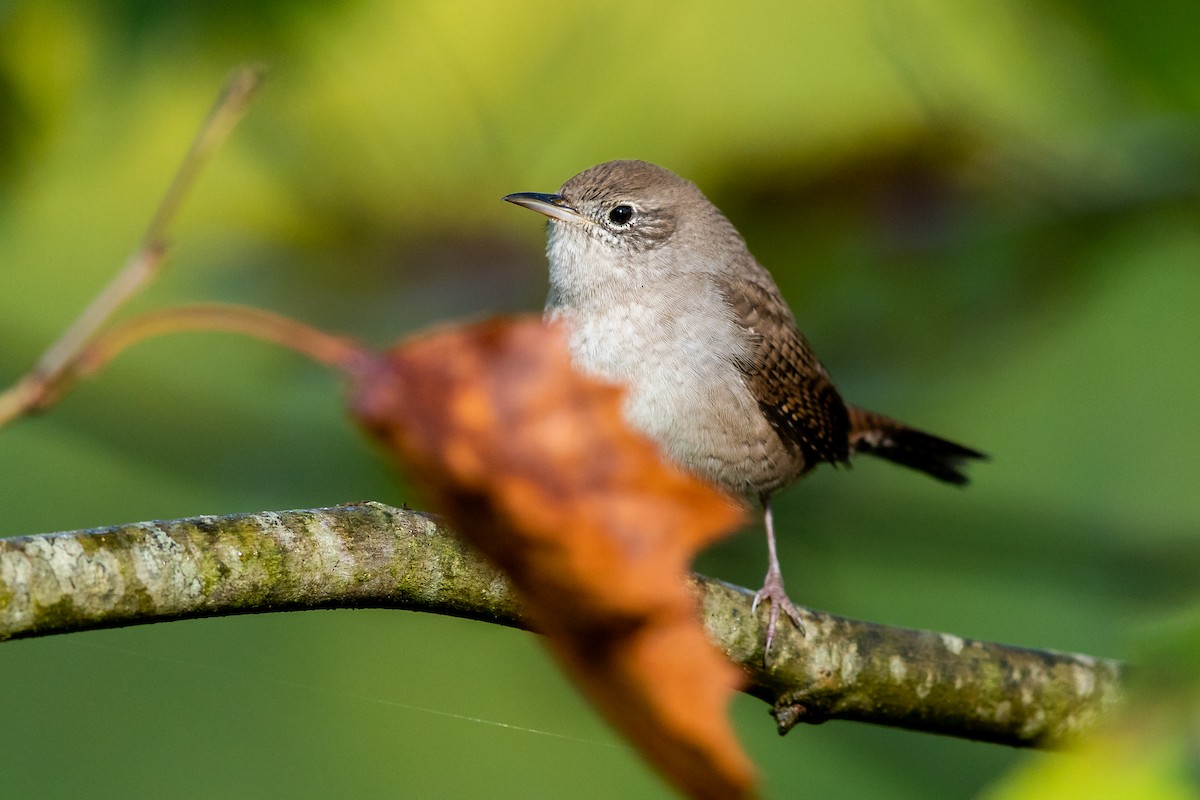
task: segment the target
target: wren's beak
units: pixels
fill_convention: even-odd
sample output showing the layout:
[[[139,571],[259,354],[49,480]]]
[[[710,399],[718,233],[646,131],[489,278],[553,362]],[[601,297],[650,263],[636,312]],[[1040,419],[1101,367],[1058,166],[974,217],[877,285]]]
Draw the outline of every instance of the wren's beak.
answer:
[[[529,192],[523,192],[506,195],[502,200],[533,210],[553,219],[569,223],[578,224],[588,222],[587,218],[571,207],[561,195]]]

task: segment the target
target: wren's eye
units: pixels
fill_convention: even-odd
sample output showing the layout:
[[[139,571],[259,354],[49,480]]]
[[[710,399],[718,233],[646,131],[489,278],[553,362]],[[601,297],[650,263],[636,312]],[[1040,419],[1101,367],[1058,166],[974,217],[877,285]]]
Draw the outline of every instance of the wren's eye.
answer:
[[[634,214],[634,209],[631,205],[622,204],[614,207],[610,210],[607,216],[608,221],[614,225],[623,226],[629,223]]]

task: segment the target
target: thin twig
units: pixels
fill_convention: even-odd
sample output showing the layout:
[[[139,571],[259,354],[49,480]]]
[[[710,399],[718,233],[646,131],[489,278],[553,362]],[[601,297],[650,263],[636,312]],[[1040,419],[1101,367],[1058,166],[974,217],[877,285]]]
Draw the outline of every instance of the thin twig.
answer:
[[[60,395],[72,371],[72,366],[100,330],[122,306],[146,287],[159,272],[165,256],[167,231],[198,174],[244,113],[253,95],[262,82],[263,70],[257,67],[244,67],[233,73],[198,131],[159,204],[136,250],[117,273],[59,338],[41,356],[31,371],[0,395],[0,427],[23,414],[45,407]]]
[[[366,350],[351,339],[330,334],[293,319],[254,307],[229,304],[203,304],[199,305],[172,307],[145,313],[114,326],[97,337],[78,357],[73,371],[81,377],[98,371],[122,351],[139,341],[164,334],[187,331],[219,331],[242,334],[278,344],[338,370],[349,372],[369,356]]]

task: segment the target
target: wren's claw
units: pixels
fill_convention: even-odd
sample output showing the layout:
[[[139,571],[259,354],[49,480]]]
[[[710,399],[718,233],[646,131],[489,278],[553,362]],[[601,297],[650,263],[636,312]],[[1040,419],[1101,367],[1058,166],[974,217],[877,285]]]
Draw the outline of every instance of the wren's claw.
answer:
[[[767,536],[769,563],[763,586],[755,595],[752,606],[752,613],[756,612],[757,608],[761,601],[766,600],[771,604],[764,649],[764,664],[768,663],[770,650],[774,639],[777,621],[781,610],[785,612],[795,625],[801,635],[804,635],[804,627],[800,613],[788,597],[784,587],[781,570],[777,556],[772,513],[768,495],[764,494],[761,498],[764,514],[764,525]]]
[[[752,606],[752,613],[756,612],[760,602],[767,600],[770,604],[770,609],[765,640],[764,653],[764,662],[768,661],[770,651],[775,635],[777,620],[782,610],[792,621],[802,636],[805,631],[801,614],[787,595],[783,585],[781,573],[775,570],[769,570],[762,588],[755,594]]]

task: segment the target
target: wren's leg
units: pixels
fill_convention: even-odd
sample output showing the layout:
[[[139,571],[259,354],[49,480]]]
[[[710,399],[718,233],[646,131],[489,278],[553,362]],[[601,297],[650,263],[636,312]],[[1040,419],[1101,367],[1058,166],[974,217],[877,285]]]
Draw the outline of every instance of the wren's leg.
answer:
[[[763,586],[755,595],[752,607],[752,614],[762,600],[770,601],[770,607],[764,651],[764,662],[768,657],[775,633],[776,624],[781,610],[793,621],[799,631],[803,636],[804,628],[800,613],[789,599],[786,593],[777,556],[772,514],[768,496],[764,495],[760,497],[764,512],[764,521],[766,530],[769,556],[769,564]]]

